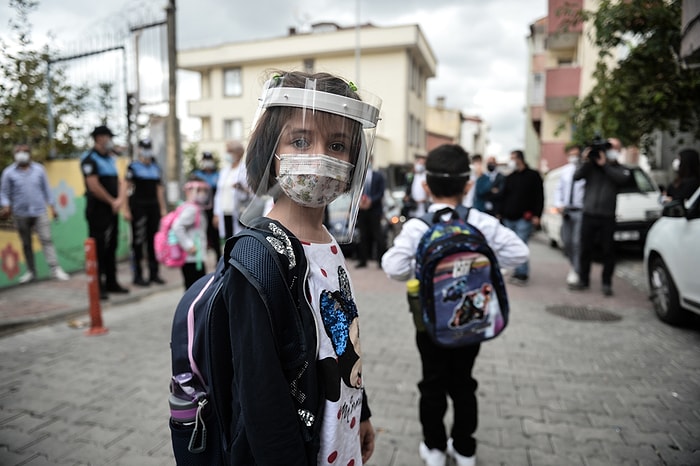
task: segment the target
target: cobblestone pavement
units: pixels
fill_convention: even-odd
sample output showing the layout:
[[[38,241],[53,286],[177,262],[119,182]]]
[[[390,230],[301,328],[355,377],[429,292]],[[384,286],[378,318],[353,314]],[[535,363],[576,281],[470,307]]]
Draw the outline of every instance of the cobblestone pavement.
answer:
[[[531,242],[531,281],[527,287],[509,286],[511,322],[502,336],[483,345],[474,370],[479,383],[478,465],[700,465],[700,326],[681,328],[667,326],[656,319],[644,292],[617,273],[613,298],[602,297],[597,279],[600,269],[594,265],[590,292],[572,293],[563,286],[567,268],[562,255],[537,238]],[[169,377],[169,334],[173,309],[182,292],[176,275],[168,288],[153,289],[105,306],[102,313],[108,334],[85,337],[84,330],[66,326],[66,317],[0,338],[0,465],[173,465],[167,422],[167,388]],[[367,269],[350,268],[361,318],[363,371],[378,440],[370,466],[419,466],[417,447],[421,437],[417,414],[419,362],[403,284],[388,280],[373,262]],[[581,311],[588,316],[599,310],[614,314],[618,321],[586,321],[567,319],[546,310],[553,306]],[[0,305],[7,306],[9,301],[2,297]]]

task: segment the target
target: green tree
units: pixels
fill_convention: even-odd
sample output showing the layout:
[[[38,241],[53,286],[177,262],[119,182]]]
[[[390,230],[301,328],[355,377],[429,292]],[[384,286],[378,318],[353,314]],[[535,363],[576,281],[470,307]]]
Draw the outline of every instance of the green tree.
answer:
[[[36,47],[32,41],[29,14],[37,8],[38,0],[10,0],[10,5],[16,13],[16,18],[10,20],[9,24],[14,36],[11,40],[0,37],[0,169],[12,162],[12,150],[14,145],[20,142],[29,143],[33,149],[33,159],[42,161],[49,157],[52,145],[49,136],[48,99],[50,91],[52,112],[55,129],[53,146],[57,155],[69,155],[78,151],[72,134],[79,129],[73,123],[75,115],[79,115],[85,108],[89,91],[82,87],[74,87],[66,83],[64,71],[55,64],[51,65],[50,77],[47,81],[48,65],[55,56],[48,46]]]
[[[690,132],[700,139],[700,69],[688,69],[679,59],[681,32],[681,0],[630,0],[626,1],[600,0],[598,11],[581,11],[576,17],[581,21],[592,21],[594,26],[594,43],[599,49],[599,59],[593,75],[596,83],[591,92],[576,103],[572,117],[575,141],[582,144],[590,140],[597,130],[607,137],[616,136],[626,144],[649,145],[648,136],[656,129],[673,133],[677,130]],[[615,62],[614,53],[624,47],[630,51],[622,60]]]

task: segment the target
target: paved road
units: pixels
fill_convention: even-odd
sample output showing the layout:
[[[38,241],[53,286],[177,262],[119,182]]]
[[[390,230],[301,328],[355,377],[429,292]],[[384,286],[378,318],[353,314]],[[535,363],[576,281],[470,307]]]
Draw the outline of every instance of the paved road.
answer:
[[[511,323],[502,337],[483,345],[474,370],[479,381],[480,416],[477,453],[479,465],[700,465],[700,327],[674,328],[657,321],[643,292],[617,277],[614,298],[603,298],[594,277],[592,290],[578,295],[563,288],[566,266],[560,253],[537,239],[531,243],[533,272],[529,287],[510,287]],[[142,296],[140,300],[107,306],[103,314],[107,335],[89,337],[61,321],[0,338],[0,465],[173,465],[167,426],[167,390],[169,375],[169,334],[172,311],[181,293],[178,287]],[[417,447],[421,437],[417,414],[417,384],[420,369],[402,283],[388,281],[377,268],[355,270],[350,266],[361,315],[364,375],[378,433],[376,451],[369,464],[380,466],[418,466]],[[546,311],[547,306],[563,306],[589,314],[598,309],[612,313],[621,320],[603,322],[571,320]]]

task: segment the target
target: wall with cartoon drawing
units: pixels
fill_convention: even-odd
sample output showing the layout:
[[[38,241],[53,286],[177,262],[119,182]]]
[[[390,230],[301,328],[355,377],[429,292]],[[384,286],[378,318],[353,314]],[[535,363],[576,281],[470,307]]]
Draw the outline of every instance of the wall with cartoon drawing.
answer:
[[[56,203],[57,219],[52,222],[52,236],[61,266],[69,273],[84,269],[84,245],[88,230],[84,212],[85,206],[85,189],[79,159],[59,160],[46,162],[45,167]],[[14,229],[0,229],[0,289],[15,284],[26,269],[21,242]],[[120,215],[119,234],[117,254],[119,259],[129,258],[130,226]],[[38,238],[33,234],[33,241],[38,279],[48,278],[50,274]],[[117,164],[122,178],[129,159],[120,158]]]

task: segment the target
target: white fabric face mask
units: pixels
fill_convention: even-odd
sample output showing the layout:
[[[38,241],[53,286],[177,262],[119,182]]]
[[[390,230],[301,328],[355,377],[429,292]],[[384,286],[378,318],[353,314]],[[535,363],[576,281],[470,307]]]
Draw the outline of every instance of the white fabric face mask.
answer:
[[[14,154],[14,159],[17,164],[24,165],[28,164],[30,160],[30,156],[29,152],[23,151],[21,151]]]
[[[517,168],[517,164],[515,160],[511,159],[508,163],[508,168],[512,170],[514,170]]]
[[[579,161],[579,156],[573,155],[568,157],[568,162],[571,163],[577,164]]]
[[[330,203],[349,189],[351,175],[354,165],[323,154],[281,154],[276,156],[280,162],[279,174],[277,180],[283,192],[293,201],[302,206],[315,208],[322,207]]]
[[[425,172],[425,166],[426,165],[417,163],[415,164],[414,165],[414,172],[420,174]]]
[[[678,172],[680,164],[680,160],[678,158],[674,158],[671,164],[672,169],[674,172]]]
[[[620,154],[619,151],[613,149],[607,151],[606,154],[607,159],[611,161],[617,161],[619,157]]]

